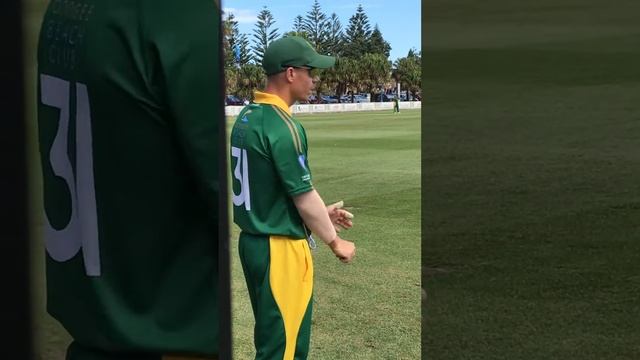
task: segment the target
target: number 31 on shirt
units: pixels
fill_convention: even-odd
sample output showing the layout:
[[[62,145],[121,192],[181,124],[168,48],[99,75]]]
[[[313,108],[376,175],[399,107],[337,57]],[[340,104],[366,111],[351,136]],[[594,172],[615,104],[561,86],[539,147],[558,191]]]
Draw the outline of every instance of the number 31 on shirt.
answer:
[[[251,208],[251,205],[248,168],[248,158],[246,150],[231,146],[231,156],[237,159],[236,165],[233,174],[240,184],[240,193],[236,195],[235,190],[233,193],[233,202],[235,206],[240,206],[244,204],[245,209],[250,212]]]
[[[45,105],[58,109],[59,114],[57,131],[51,148],[46,151],[53,173],[63,179],[70,195],[71,207],[71,215],[62,229],[53,228],[45,209],[44,233],[45,247],[52,259],[59,262],[64,262],[74,257],[82,250],[86,274],[90,276],[101,276],[101,270],[96,201],[94,183],[91,124],[89,98],[86,85],[79,83],[74,84],[76,91],[72,91],[71,82],[60,78],[40,73],[41,91],[40,100]],[[70,100],[73,95],[76,99],[75,130],[75,139],[69,139],[70,116]],[[75,145],[75,173],[68,152],[69,140]]]

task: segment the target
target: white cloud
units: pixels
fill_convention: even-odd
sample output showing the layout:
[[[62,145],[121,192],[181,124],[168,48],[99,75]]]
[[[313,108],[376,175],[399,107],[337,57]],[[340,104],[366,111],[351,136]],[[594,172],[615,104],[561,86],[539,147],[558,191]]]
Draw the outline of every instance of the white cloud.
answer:
[[[254,24],[257,20],[257,15],[253,9],[244,9],[228,8],[224,8],[223,10],[224,14],[231,13],[235,16],[235,20],[240,24],[245,23]]]

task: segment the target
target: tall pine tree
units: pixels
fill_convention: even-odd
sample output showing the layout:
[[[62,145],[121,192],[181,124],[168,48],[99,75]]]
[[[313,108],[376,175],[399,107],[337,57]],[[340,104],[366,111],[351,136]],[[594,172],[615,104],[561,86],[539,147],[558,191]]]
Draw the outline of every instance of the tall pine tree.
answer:
[[[376,24],[372,33],[369,39],[369,46],[368,53],[381,54],[388,58],[391,48],[390,44],[386,41],[384,39],[379,29],[377,24]]]
[[[303,20],[302,16],[298,15],[294,20],[293,28],[291,31],[283,33],[282,37],[293,36],[298,36],[303,38],[309,41],[309,37],[308,33],[304,31],[303,26]]]
[[[300,33],[304,31],[304,21],[302,16],[300,15],[299,15],[294,19],[293,30],[291,31],[298,33]]]
[[[223,42],[224,64],[225,68],[233,66],[234,62],[234,51],[233,51],[236,41],[234,34],[234,24],[238,24],[236,23],[234,13],[227,13],[223,21]]]
[[[328,35],[328,26],[326,14],[322,12],[319,2],[315,0],[310,11],[308,12],[303,20],[302,27],[303,31],[307,33],[310,42],[319,53],[326,53],[326,43]]]
[[[343,48],[343,39],[344,35],[341,23],[338,17],[334,12],[328,20],[328,31],[326,43],[326,51],[328,55],[335,56],[341,56]]]
[[[367,16],[363,9],[362,5],[358,5],[356,12],[349,20],[349,24],[346,30],[344,41],[344,49],[343,56],[357,58],[368,52],[369,48],[369,39],[371,35],[371,31],[369,21]]]
[[[233,13],[228,13],[223,23],[224,39],[223,37],[224,51],[225,67],[241,66],[250,62],[252,57],[249,48],[249,42],[246,34],[240,34],[238,24]]]
[[[238,41],[237,41],[239,52],[239,56],[236,62],[241,66],[245,65],[251,62],[253,58],[251,54],[249,46],[249,42],[247,34],[242,33],[238,35]]]
[[[278,37],[278,29],[273,27],[275,23],[275,20],[271,12],[265,6],[260,12],[257,17],[257,24],[256,22],[253,35],[255,42],[252,48],[254,59],[259,65],[261,62],[268,45]]]

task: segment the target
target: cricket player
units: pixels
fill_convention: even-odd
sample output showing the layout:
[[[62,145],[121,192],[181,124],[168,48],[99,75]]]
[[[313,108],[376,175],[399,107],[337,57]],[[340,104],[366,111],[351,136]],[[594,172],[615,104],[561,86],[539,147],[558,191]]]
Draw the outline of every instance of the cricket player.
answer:
[[[310,249],[315,243],[312,234],[330,247],[336,256],[347,264],[355,255],[355,244],[338,236],[337,231],[352,226],[352,215],[341,208],[342,202],[327,206],[313,186],[311,172],[307,156],[307,139],[304,127],[291,115],[290,106],[298,100],[307,100],[314,87],[314,69],[332,67],[336,58],[318,54],[306,40],[295,35],[273,41],[265,51],[262,65],[268,77],[264,92],[256,91],[254,101],[244,108],[238,116],[233,127],[230,141],[233,184],[234,221],[240,228],[239,253],[255,318],[254,339],[256,350],[256,360],[281,360],[306,359],[309,348],[313,285],[313,262]]]
[[[227,173],[218,167],[218,140],[223,130],[223,100],[220,58],[220,8],[213,0],[51,0],[44,17],[38,44],[38,122],[44,198],[43,235],[46,248],[47,310],[74,338],[67,351],[67,360],[145,360],[215,358],[219,351],[219,311],[230,311],[218,308],[218,228],[218,204],[220,180]]]

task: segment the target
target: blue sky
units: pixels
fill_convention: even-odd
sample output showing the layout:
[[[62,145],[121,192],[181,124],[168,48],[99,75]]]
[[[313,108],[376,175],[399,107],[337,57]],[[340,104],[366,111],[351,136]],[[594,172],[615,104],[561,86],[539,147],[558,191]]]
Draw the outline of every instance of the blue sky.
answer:
[[[347,0],[318,0],[322,10],[328,16],[335,12],[338,16],[344,29],[348,26],[350,17],[355,14],[358,4],[362,4],[372,29],[377,23],[385,40],[391,44],[390,61],[407,55],[410,48],[421,49],[421,33],[420,29],[421,9],[420,0],[369,0],[360,2]],[[294,18],[298,15],[305,16],[314,2],[313,0],[300,0],[296,1],[288,0],[253,1],[245,0],[220,0],[224,11],[234,13],[239,23],[239,29],[241,33],[247,33],[251,42],[257,14],[265,5],[275,17],[275,26],[280,34],[292,30]]]

